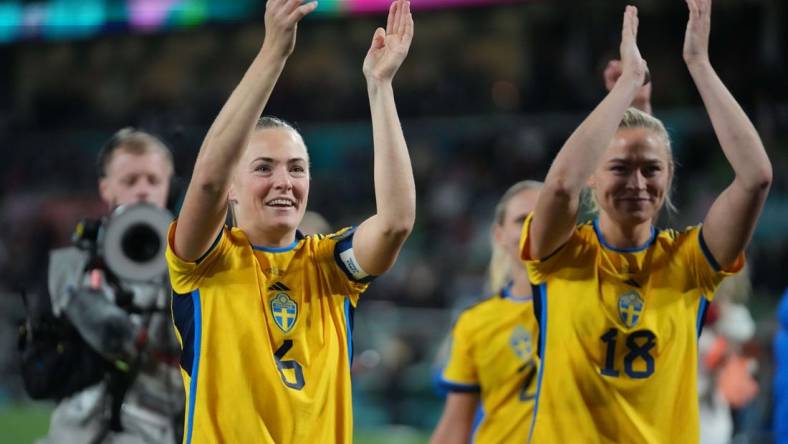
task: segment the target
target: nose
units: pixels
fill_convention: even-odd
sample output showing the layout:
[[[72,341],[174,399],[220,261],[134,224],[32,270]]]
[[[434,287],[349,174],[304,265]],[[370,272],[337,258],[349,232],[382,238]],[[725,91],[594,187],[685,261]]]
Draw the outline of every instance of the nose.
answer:
[[[280,190],[291,190],[293,186],[291,177],[289,173],[286,168],[278,168],[273,172],[272,179],[274,183],[274,188]]]
[[[146,184],[142,184],[137,186],[134,192],[137,202],[143,203],[149,201],[151,197],[152,191],[150,186]]]
[[[627,185],[632,189],[638,190],[642,190],[646,188],[646,184],[647,180],[646,178],[642,173],[640,169],[635,169],[629,178]]]

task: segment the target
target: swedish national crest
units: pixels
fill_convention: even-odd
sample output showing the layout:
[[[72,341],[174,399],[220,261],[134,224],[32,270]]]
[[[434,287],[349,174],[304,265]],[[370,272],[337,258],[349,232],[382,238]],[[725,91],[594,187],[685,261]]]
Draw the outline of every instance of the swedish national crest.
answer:
[[[619,296],[618,305],[618,310],[620,319],[627,327],[631,328],[635,326],[642,317],[645,306],[645,302],[639,293],[633,290],[629,290]]]
[[[274,295],[270,302],[270,306],[273,319],[276,324],[283,332],[287,333],[292,329],[296,322],[298,314],[298,305],[285,291],[289,290],[285,285],[278,282],[268,289],[274,291]]]

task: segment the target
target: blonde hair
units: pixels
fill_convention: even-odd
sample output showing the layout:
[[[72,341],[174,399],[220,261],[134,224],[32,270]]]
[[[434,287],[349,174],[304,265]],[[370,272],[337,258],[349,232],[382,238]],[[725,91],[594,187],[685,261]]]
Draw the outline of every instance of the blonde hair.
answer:
[[[493,237],[491,240],[491,247],[492,251],[487,273],[487,288],[491,293],[499,291],[502,288],[512,279],[512,267],[511,260],[504,250],[497,243]],[[531,190],[538,190],[542,188],[543,184],[542,182],[530,180],[524,180],[514,184],[504,193],[495,207],[493,223],[496,226],[503,226],[505,219],[507,206],[510,200],[522,191]]]
[[[131,127],[125,127],[116,132],[102,147],[99,152],[97,160],[98,177],[103,178],[107,176],[109,166],[118,152],[126,152],[135,155],[144,155],[153,152],[158,152],[163,156],[169,168],[169,174],[172,175],[174,171],[174,165],[172,153],[162,140],[151,134]]]
[[[666,196],[664,205],[670,213],[677,213],[677,209],[672,200],[675,165],[670,137],[662,121],[647,113],[635,108],[628,108],[619,124],[618,129],[639,128],[644,128],[650,130],[662,140],[666,149],[669,176]],[[586,187],[581,194],[582,203],[586,207],[587,211],[593,214],[598,214],[599,210],[599,204],[593,189]]]

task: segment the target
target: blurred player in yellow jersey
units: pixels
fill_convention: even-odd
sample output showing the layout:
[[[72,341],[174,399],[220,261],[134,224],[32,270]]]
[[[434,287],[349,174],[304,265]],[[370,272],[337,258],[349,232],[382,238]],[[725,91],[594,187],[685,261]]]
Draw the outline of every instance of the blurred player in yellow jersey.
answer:
[[[713,70],[708,57],[711,1],[688,0],[690,15],[685,36],[684,59],[701,96],[725,156],[735,172],[735,179],[712,205],[702,224],[682,231],[658,230],[653,226],[661,208],[666,205],[674,170],[669,138],[660,120],[628,107],[647,77],[647,67],[637,48],[637,9],[631,6],[625,11],[620,51],[622,72],[609,94],[568,139],[551,166],[533,212],[523,227],[522,252],[531,282],[538,287],[533,297],[540,330],[541,361],[530,442],[539,443],[696,443],[699,439],[697,384],[697,338],[705,308],[723,277],[743,267],[743,253],[757,222],[772,179],[772,167],[757,132]],[[593,222],[576,226],[582,189],[588,185],[600,212]]]
[[[439,386],[448,393],[444,412],[431,440],[431,444],[448,444],[526,442],[530,429],[539,359],[537,353],[538,327],[533,308],[532,292],[525,265],[520,259],[520,239],[525,218],[534,208],[541,182],[525,180],[512,185],[502,196],[495,208],[492,235],[492,252],[488,272],[488,289],[492,296],[464,311],[454,326],[450,341],[449,358],[438,379]],[[648,83],[640,88],[631,105],[650,114],[652,84]],[[603,80],[608,90],[612,89],[621,72],[620,60],[610,60],[604,69]]]
[[[280,119],[259,117],[295,43],[297,22],[316,7],[301,0],[268,0],[265,17],[266,33],[262,48],[210,128],[200,151],[178,221],[171,226],[167,255],[174,292],[173,313],[184,353],[181,361],[187,394],[185,443],[247,442],[268,443],[352,443],[352,423],[350,378],[352,311],[370,279],[391,268],[415,220],[415,187],[407,149],[394,103],[392,79],[408,52],[414,29],[409,2],[398,0],[390,7],[387,28],[377,28],[363,65],[371,109],[374,145],[374,177],[377,212],[358,226],[329,235],[302,236],[296,229],[304,216],[310,186],[309,159],[304,141],[294,128]],[[228,205],[233,209],[237,228],[223,226]]]
[[[506,190],[496,207],[492,232],[493,252],[489,269],[489,285],[493,296],[464,311],[456,322],[451,336],[450,357],[439,379],[440,386],[448,391],[444,413],[432,437],[432,444],[468,443],[470,438],[477,443],[526,442],[534,400],[538,363],[536,344],[537,327],[532,305],[531,288],[524,265],[519,259],[519,240],[525,218],[533,210],[541,183],[532,181],[521,181]],[[481,417],[479,423],[472,427],[479,408]]]

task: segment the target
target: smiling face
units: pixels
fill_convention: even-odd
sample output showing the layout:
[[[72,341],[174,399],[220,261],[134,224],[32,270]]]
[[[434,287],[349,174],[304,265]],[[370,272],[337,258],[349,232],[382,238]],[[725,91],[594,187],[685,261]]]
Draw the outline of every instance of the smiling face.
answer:
[[[239,228],[259,241],[278,239],[292,235],[302,220],[306,207],[309,190],[309,174],[308,155],[302,139],[294,130],[286,128],[268,128],[255,131],[236,169],[230,192],[230,198],[235,204],[235,212]]]
[[[590,181],[600,209],[614,222],[624,227],[628,227],[653,222],[664,204],[669,190],[673,172],[665,139],[653,130],[640,127],[633,128],[622,128],[617,131],[602,160]]]

